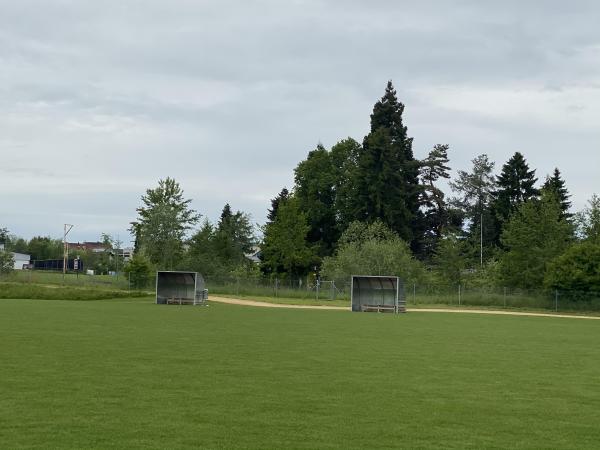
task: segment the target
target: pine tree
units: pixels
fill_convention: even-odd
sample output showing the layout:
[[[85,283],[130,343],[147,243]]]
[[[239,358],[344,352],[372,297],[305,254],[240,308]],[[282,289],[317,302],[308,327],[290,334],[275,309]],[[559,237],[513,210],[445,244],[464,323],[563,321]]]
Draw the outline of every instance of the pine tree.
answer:
[[[263,231],[263,242],[261,248],[262,258],[261,269],[263,273],[271,275],[286,274],[293,277],[306,275],[312,268],[317,261],[314,251],[307,243],[306,237],[309,230],[306,216],[300,209],[296,198],[292,196],[278,205],[278,213],[274,221],[264,226]]]
[[[227,227],[231,220],[232,214],[233,216],[232,211],[230,206],[229,203],[226,203],[222,211],[218,225],[218,229],[223,229]]]
[[[288,189],[284,187],[281,191],[276,197],[271,200],[271,209],[268,210],[267,218],[269,222],[273,222],[276,218],[279,204],[283,201],[287,200],[290,195]]]
[[[188,249],[186,253],[186,257],[185,266],[191,270],[196,270],[202,273],[206,277],[222,276],[228,270],[223,264],[215,245],[215,239],[216,231],[212,224],[206,218],[201,226],[192,236],[188,242]]]
[[[448,206],[446,201],[444,192],[438,187],[437,182],[441,179],[450,179],[449,175],[450,167],[447,165],[449,161],[447,153],[449,146],[438,144],[432,149],[427,157],[419,163],[421,166],[420,173],[422,184],[422,201],[424,213],[424,227],[423,246],[424,256],[431,256],[434,254],[436,245],[448,227],[453,225],[460,227],[461,221],[458,217]]]
[[[245,260],[245,254],[249,253],[254,243],[253,231],[249,215],[239,211],[233,212],[228,202],[223,209],[213,237],[213,245],[218,256],[222,260],[225,265],[234,266],[242,264]]]
[[[561,207],[554,195],[544,194],[541,199],[532,199],[522,203],[510,217],[505,226],[502,235],[502,242],[506,251],[500,259],[499,271],[502,279],[506,284],[522,288],[541,288],[545,271],[552,260],[562,254],[569,246],[573,239],[573,227],[571,223],[561,218]]]
[[[570,196],[566,187],[565,182],[562,178],[559,169],[555,168],[552,176],[547,176],[542,188],[542,191],[551,193],[555,196],[559,203],[562,211],[561,218],[569,219],[573,216],[569,212],[572,203],[569,200]]]
[[[472,160],[473,165],[470,172],[459,170],[457,180],[449,182],[452,189],[459,197],[451,199],[451,203],[465,220],[468,225],[466,232],[466,251],[470,254],[473,264],[476,260],[480,265],[491,256],[496,236],[496,223],[491,210],[492,195],[496,185],[493,173],[495,164],[487,155],[482,154]]]
[[[508,220],[511,214],[523,203],[530,199],[539,197],[539,191],[534,187],[537,180],[535,176],[535,170],[530,170],[528,165],[524,157],[520,152],[516,152],[503,167],[501,173],[497,178],[498,189],[495,193],[494,209],[497,217],[501,225]]]
[[[405,240],[414,244],[418,241],[414,233],[419,217],[419,203],[418,164],[414,159],[412,148],[412,138],[407,137],[407,129],[402,120],[404,105],[398,101],[392,82],[389,80],[384,96],[375,104],[371,118],[371,130],[364,140],[363,147],[357,158],[355,211],[354,219],[371,222],[379,218],[396,232]]]
[[[580,211],[575,216],[575,222],[577,229],[577,234],[580,240],[596,243],[600,245],[600,197],[594,193],[588,203],[587,207]]]

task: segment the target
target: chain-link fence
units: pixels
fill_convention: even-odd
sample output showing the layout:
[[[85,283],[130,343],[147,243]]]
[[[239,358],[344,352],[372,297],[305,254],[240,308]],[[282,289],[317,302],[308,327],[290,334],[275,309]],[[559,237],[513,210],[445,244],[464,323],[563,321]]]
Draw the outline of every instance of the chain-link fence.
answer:
[[[428,284],[405,282],[404,286],[407,305],[415,307],[440,305],[441,306],[503,308],[520,308],[561,311],[600,311],[600,292],[542,289],[523,289],[511,287],[485,287],[466,284]],[[217,294],[247,296],[304,299],[311,299],[320,301],[337,300],[350,301],[350,282],[337,282],[330,280],[282,279],[259,279],[251,280],[228,277],[215,277],[206,279],[210,293]]]
[[[346,285],[339,285],[332,281],[328,280],[313,280],[304,278],[290,279],[278,278],[266,279],[262,278],[250,279],[246,279],[231,277],[205,277],[207,285],[210,293],[264,297],[304,299],[326,300],[349,299],[349,292]]]
[[[471,285],[467,283],[455,284],[427,284],[405,281],[404,285],[407,307],[441,306],[498,308],[503,309],[519,308],[571,312],[600,312],[600,292],[565,290],[520,289],[508,286],[504,287],[491,287]],[[210,294],[216,294],[262,298],[299,299],[323,302],[333,301],[337,304],[343,304],[350,301],[350,281],[345,282],[310,278],[256,278],[248,279],[229,276],[204,278]],[[54,285],[53,284],[111,289],[153,291],[155,286],[155,274],[140,279],[134,279],[122,273],[113,275],[90,275],[67,273],[63,280],[62,272],[31,271],[15,271],[7,275],[0,276],[0,281]]]
[[[415,283],[409,283],[406,287],[407,304],[415,306],[430,305],[439,305],[473,307],[510,308],[520,308],[561,311],[600,311],[600,293],[587,291],[544,289],[525,289],[510,287],[493,287],[471,286],[467,284],[445,285],[423,285]]]
[[[5,282],[27,283],[52,286],[57,285],[111,289],[136,289],[126,275],[122,273],[111,275],[88,275],[78,272],[69,272],[63,275],[62,271],[22,270],[15,270],[11,272],[0,276],[0,281]]]

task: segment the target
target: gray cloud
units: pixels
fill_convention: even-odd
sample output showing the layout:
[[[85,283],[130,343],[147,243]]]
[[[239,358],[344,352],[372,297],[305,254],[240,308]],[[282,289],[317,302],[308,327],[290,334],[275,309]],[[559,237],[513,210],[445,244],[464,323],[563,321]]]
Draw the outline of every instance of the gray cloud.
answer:
[[[524,153],[541,178],[557,165],[563,172],[578,208],[599,188],[595,173],[600,165],[598,118],[600,111],[600,7],[594,1],[478,2],[308,1],[278,2],[118,1],[94,2],[28,0],[2,3],[0,19],[0,221],[18,235],[59,234],[64,221],[75,222],[74,237],[92,240],[103,231],[125,235],[142,193],[162,177],[175,176],[200,212],[214,220],[225,201],[263,221],[269,201],[284,185],[291,186],[294,166],[320,141],[329,146],[348,135],[360,140],[367,131],[371,106],[381,96],[387,79],[393,79],[406,110],[405,117],[418,156],[423,156],[434,143],[450,143],[453,168],[466,168],[475,155],[486,152],[500,165],[517,149]]]

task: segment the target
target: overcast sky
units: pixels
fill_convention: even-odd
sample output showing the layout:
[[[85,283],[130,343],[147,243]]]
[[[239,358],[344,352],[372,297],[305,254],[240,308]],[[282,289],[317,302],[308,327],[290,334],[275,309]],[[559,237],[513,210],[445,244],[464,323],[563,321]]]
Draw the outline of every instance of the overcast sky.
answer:
[[[452,169],[468,169],[472,158],[486,152],[499,168],[516,151],[522,152],[541,180],[557,165],[565,177],[576,210],[582,208],[594,192],[600,193],[600,3],[593,1],[417,1],[150,1],[58,1],[0,0],[0,226],[28,239],[35,235],[61,236],[63,223],[75,224],[70,240],[96,240],[103,231],[130,241],[127,229],[145,189],[155,186],[159,178],[175,177],[200,213],[214,221],[225,202],[252,214],[254,221],[263,224],[270,199],[284,186],[292,187],[294,166],[321,141],[328,148],[347,135],[361,141],[367,132],[372,105],[382,96],[387,80],[391,78],[406,109],[404,119],[414,143],[415,157],[422,158],[435,143],[449,143]]]

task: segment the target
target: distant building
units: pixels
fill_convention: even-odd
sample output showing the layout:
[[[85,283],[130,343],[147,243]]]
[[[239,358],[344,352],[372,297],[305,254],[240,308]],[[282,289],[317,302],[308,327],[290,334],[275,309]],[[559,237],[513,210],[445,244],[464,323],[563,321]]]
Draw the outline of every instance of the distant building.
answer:
[[[123,261],[126,263],[131,259],[133,255],[134,249],[130,247],[122,249],[118,249],[117,252],[118,255],[123,257]]]
[[[77,242],[78,243],[68,243],[69,248],[73,250],[91,251],[95,253],[100,253],[104,252],[109,249],[103,242],[86,242],[81,243]]]
[[[26,254],[19,253],[13,252],[9,252],[12,254],[14,262],[14,269],[19,270],[30,268],[30,255]],[[5,244],[0,242],[0,251],[5,251]]]
[[[14,262],[14,269],[19,270],[21,270],[25,268],[29,268],[30,264],[30,255],[26,254],[11,252],[13,256]]]
[[[261,261],[260,256],[261,258],[261,248],[258,246],[253,246],[250,252],[245,254],[246,258],[250,260],[250,261],[254,263],[259,264]]]

